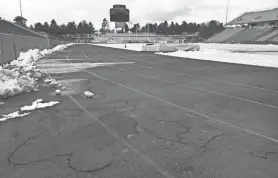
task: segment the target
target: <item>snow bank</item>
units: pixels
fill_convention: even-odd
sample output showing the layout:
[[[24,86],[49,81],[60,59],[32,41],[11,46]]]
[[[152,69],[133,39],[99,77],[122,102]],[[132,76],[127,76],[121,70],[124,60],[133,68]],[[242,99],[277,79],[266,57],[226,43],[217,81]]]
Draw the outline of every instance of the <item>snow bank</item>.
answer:
[[[22,93],[26,92],[39,91],[39,86],[37,80],[42,77],[42,73],[40,69],[37,68],[36,61],[50,54],[64,49],[74,44],[72,43],[69,44],[59,45],[52,49],[48,50],[39,51],[38,49],[31,49],[24,53],[20,53],[19,57],[15,60],[11,62],[0,67],[0,99],[4,99]]]
[[[278,45],[274,45],[268,44],[270,45],[251,44],[228,44],[210,43],[191,43],[189,44],[200,45],[201,50],[202,49],[209,49],[229,51],[247,52],[278,52]]]
[[[209,49],[236,52],[277,52],[278,54],[278,45],[269,45],[249,44],[228,44],[208,43],[188,43],[188,45],[196,45],[200,46],[201,49]],[[137,51],[142,51],[142,46],[146,44],[144,43],[137,43],[131,44],[133,43],[127,43],[125,49],[125,44],[91,44],[91,45],[107,47],[114,48],[130,50]]]
[[[121,44],[89,44],[91,45],[100,46],[113,48],[122,49],[136,51],[142,51],[142,46],[146,44],[147,43],[129,43],[125,44],[123,43]]]
[[[200,45],[200,51],[190,51],[186,52],[181,50],[179,51],[168,53],[157,53],[157,54],[195,59],[201,60],[205,60],[221,62],[242,64],[259,66],[272,67],[278,68],[278,45],[270,45],[248,44],[226,44],[204,43],[189,43],[189,45]],[[146,44],[127,44],[127,48],[125,48],[125,44],[91,44],[93,45],[130,50],[137,51],[142,51],[142,46]]]
[[[183,51],[179,51],[171,53],[158,53],[156,54],[165,55],[179,57],[195,59],[202,60],[215,61],[219,62],[232,63],[249,65],[262,66],[269,67],[273,67],[277,68],[278,66],[278,53],[259,53],[261,54],[253,53],[234,52],[224,49],[226,50],[214,49],[204,49],[204,48],[199,51],[189,51],[187,52]],[[251,49],[255,50],[255,47]]]
[[[155,52],[175,52],[180,50],[185,51],[197,51],[201,48],[200,47],[199,45],[187,44],[152,44],[150,45],[143,45],[142,47],[142,51]]]

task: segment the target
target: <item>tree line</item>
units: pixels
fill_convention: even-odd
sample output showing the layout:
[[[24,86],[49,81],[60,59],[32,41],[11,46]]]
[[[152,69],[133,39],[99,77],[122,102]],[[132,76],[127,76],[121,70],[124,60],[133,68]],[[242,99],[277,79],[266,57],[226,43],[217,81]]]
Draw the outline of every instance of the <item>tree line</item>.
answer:
[[[143,25],[139,23],[134,24],[130,30],[127,24],[125,24],[123,29],[117,32],[124,33],[130,32],[135,33],[145,32],[158,34],[163,35],[177,35],[199,33],[200,37],[207,38],[215,34],[220,32],[225,29],[223,23],[213,20],[211,22],[199,24],[195,23],[190,23],[183,21],[182,23],[165,21],[160,23],[150,23]],[[32,25],[29,28],[36,31],[43,32],[54,35],[65,35],[70,34],[68,35],[85,34],[94,34],[96,31],[94,26],[92,22],[88,22],[84,20],[78,23],[73,21],[66,24],[62,24],[60,25],[53,19],[50,23],[46,22],[43,23],[39,22]],[[109,28],[109,21],[105,17],[102,22],[100,32],[103,34],[110,32],[114,32]],[[14,22],[26,26],[27,19],[18,17],[14,18]]]
[[[166,21],[159,23],[148,23],[142,26],[138,23],[134,24],[132,28],[129,28],[129,27],[125,22],[124,29],[117,31],[121,33],[127,32],[138,33],[142,33],[146,32],[149,33],[153,33],[161,35],[179,35],[188,34],[199,33],[199,35],[203,38],[208,38],[211,36],[224,30],[225,29],[224,24],[214,20],[212,20],[209,22],[200,24],[194,23],[188,23],[184,20],[180,25],[178,22],[174,22],[172,21],[169,25],[168,21]],[[112,32],[109,28],[109,24],[108,20],[104,17],[102,24],[101,30],[100,30],[103,35],[103,33]]]
[[[85,20],[82,21],[77,24],[73,21],[66,24],[64,24],[58,25],[56,21],[53,19],[50,23],[50,25],[48,22],[44,22],[43,24],[39,22],[34,24],[34,27],[32,24],[29,28],[37,31],[44,32],[54,35],[65,35],[70,34],[68,35],[83,34],[94,34],[95,30],[95,28],[92,22],[88,22]]]
[[[188,23],[185,21],[179,24],[180,23],[174,22],[172,21],[170,24],[166,21],[159,23],[149,23],[143,26],[142,26],[138,23],[133,25],[133,28],[129,29],[127,24],[126,26],[125,24],[125,31],[131,31],[132,33],[141,32],[146,32],[159,34],[164,35],[179,35],[188,34],[199,33],[200,37],[207,38],[211,36],[224,30],[225,29],[223,23],[218,22],[218,21],[213,20],[207,23],[198,24],[196,23]]]

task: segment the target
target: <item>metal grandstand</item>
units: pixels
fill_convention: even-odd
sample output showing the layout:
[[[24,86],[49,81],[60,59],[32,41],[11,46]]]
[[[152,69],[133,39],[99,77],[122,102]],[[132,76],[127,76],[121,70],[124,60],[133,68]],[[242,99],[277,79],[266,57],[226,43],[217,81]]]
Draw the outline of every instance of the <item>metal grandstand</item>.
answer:
[[[230,22],[226,24],[226,30],[219,33],[206,40],[206,42],[213,43],[245,43],[258,44],[256,43],[265,44],[278,44],[278,8],[273,8],[275,9],[263,10],[259,11],[247,12],[236,18]]]
[[[274,25],[278,26],[278,8],[274,8],[276,9],[265,10],[263,11],[249,12],[245,13],[242,15],[233,20],[226,25],[250,24],[251,23],[265,23],[274,22]]]

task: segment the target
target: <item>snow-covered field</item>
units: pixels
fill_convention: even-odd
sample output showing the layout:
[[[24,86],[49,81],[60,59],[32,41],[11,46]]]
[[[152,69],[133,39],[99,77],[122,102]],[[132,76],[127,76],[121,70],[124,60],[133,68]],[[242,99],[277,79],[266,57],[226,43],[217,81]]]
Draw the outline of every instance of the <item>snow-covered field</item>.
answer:
[[[142,51],[142,45],[145,45],[141,43],[140,44],[138,43],[128,43],[127,45],[126,43],[126,47],[125,49],[125,44],[91,44],[93,45],[107,47],[114,48],[123,49],[135,51]]]
[[[278,45],[266,45],[234,44],[213,44],[195,43],[200,45],[200,51],[187,51],[189,52],[179,51],[171,53],[159,53],[157,54],[179,57],[189,58],[201,60],[217,61],[219,62],[232,63],[250,65],[269,67],[273,67],[278,68]]]
[[[201,49],[211,49],[218,50],[233,51],[250,52],[277,52],[278,54],[278,45],[268,45],[250,44],[227,44],[209,43],[192,43],[190,44],[195,44],[200,45]]]
[[[164,55],[195,59],[200,60],[205,60],[221,62],[229,63],[242,64],[259,66],[272,67],[278,68],[278,45],[268,45],[236,44],[218,44],[196,43],[190,43],[196,45],[200,45],[200,51],[187,51],[189,52],[180,51],[169,53],[158,53],[156,54]],[[141,51],[143,44],[127,44],[127,50]],[[116,48],[125,49],[123,44],[101,44],[101,46],[111,47]]]
[[[253,53],[255,54],[250,53],[232,52],[223,50],[207,49],[202,49],[199,51],[187,51],[189,52],[180,51],[169,53],[159,53],[157,54],[163,55],[179,57],[196,59],[201,60],[205,60],[222,62],[229,63],[241,64],[250,65],[260,66],[271,67],[278,67],[278,53],[276,54],[261,54]]]

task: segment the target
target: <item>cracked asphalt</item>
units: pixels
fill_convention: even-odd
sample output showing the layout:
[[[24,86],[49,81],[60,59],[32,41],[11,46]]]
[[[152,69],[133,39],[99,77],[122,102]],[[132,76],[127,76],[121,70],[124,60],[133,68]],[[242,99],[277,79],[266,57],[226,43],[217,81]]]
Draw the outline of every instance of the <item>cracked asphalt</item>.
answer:
[[[54,96],[52,87],[41,87],[40,92],[16,96],[5,101],[5,105],[0,107],[0,113],[9,113],[40,98],[49,101],[61,101],[58,106],[35,111],[28,116],[0,123],[0,178],[77,177],[83,178],[100,177],[172,177],[231,178],[238,177],[247,178],[278,177],[278,94],[278,69],[185,59],[131,51],[80,44],[71,47],[64,51],[53,54],[42,62],[57,61],[71,64],[80,63],[135,62],[131,64],[122,64],[84,69],[63,73],[50,73],[51,77],[60,80],[83,79],[74,86],[79,89],[69,95]],[[89,90],[96,94],[94,98],[86,98],[81,95],[85,90]]]

